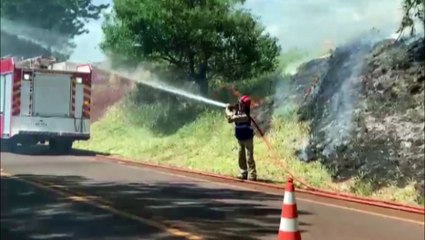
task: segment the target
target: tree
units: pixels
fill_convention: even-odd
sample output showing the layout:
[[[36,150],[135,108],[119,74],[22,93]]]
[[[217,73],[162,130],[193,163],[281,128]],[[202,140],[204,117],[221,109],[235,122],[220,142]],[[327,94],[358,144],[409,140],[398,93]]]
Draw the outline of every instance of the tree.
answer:
[[[404,14],[401,23],[401,25],[398,31],[399,33],[403,32],[406,28],[410,28],[411,30],[410,34],[413,35],[415,32],[415,22],[414,22],[416,18],[421,22],[424,32],[425,30],[425,0],[403,0],[403,10]]]
[[[189,75],[189,79],[197,83],[203,96],[208,94],[208,79],[220,78],[226,81],[235,81],[256,76],[262,73],[274,70],[277,65],[280,48],[277,43],[277,39],[271,37],[264,32],[264,28],[248,11],[236,8],[245,0],[115,0],[112,14],[107,19],[103,27],[105,37],[101,47],[107,55],[118,53],[135,62],[150,61],[157,61],[171,64],[183,70]]]
[[[1,0],[1,9],[2,24],[1,33],[2,40],[1,49],[1,54],[11,54],[15,56],[30,57],[34,56],[34,53],[43,54],[49,54],[64,60],[70,56],[71,52],[75,45],[72,41],[73,37],[89,32],[84,27],[87,22],[91,19],[98,19],[102,10],[110,6],[105,4],[95,5],[91,3],[91,0],[42,0],[39,4],[35,4],[33,0]]]

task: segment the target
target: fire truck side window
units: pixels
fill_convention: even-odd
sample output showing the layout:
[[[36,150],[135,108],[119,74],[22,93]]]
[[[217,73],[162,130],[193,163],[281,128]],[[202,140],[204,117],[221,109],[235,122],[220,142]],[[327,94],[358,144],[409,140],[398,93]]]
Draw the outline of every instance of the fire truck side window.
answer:
[[[3,113],[4,112],[5,102],[5,76],[3,75],[1,75],[0,80],[0,113]]]

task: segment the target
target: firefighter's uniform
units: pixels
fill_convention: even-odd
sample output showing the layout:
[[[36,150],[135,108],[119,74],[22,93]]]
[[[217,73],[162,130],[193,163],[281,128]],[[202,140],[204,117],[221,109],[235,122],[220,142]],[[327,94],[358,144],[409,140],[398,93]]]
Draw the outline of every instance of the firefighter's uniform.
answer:
[[[226,108],[226,115],[229,123],[235,123],[235,136],[238,141],[239,145],[239,166],[241,174],[239,178],[252,180],[256,180],[256,166],[254,158],[254,144],[253,146],[254,131],[251,125],[251,118],[242,110],[231,111],[229,108]],[[240,104],[244,104],[248,109],[250,106],[250,101],[248,97],[244,96],[240,99]]]

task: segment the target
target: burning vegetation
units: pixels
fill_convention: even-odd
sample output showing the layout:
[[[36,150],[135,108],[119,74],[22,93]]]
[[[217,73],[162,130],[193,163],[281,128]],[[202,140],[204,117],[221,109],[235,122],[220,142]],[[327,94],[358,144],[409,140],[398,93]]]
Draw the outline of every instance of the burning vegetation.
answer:
[[[290,78],[285,90],[275,93],[282,96],[276,98],[275,105],[291,103],[300,106],[298,113],[300,120],[310,122],[310,137],[296,153],[301,161],[308,162],[317,160],[331,170],[334,181],[344,181],[355,177],[361,182],[367,183],[370,193],[392,184],[402,187],[414,181],[418,191],[423,193],[424,189],[424,108],[425,74],[424,39],[394,41],[394,40],[376,41],[370,34],[336,49],[329,57],[313,60],[302,65],[296,74]]]

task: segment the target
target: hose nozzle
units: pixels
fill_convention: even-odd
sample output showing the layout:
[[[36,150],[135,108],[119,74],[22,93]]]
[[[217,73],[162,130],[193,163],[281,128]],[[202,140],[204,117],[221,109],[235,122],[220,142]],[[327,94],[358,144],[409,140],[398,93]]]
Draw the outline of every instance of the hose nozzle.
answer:
[[[231,104],[227,105],[227,108],[232,111],[237,110],[238,110],[239,105],[237,104]]]

